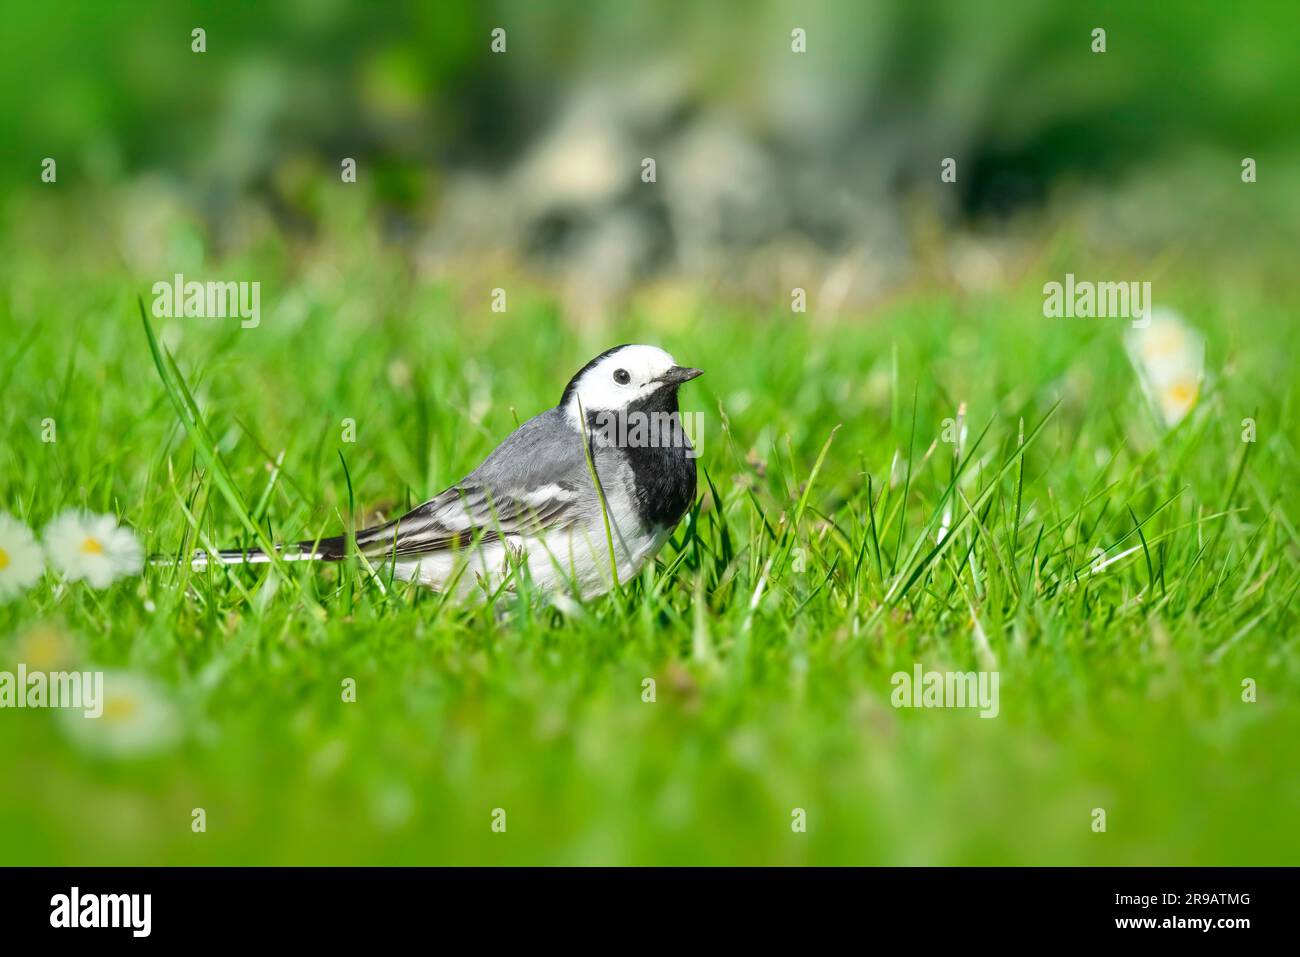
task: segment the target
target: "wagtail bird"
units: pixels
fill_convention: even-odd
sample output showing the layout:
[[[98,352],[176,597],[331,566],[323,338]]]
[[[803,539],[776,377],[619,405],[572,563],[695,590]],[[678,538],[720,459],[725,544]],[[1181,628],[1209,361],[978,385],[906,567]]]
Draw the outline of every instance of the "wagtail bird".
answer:
[[[394,577],[465,595],[479,589],[489,593],[524,573],[538,590],[592,597],[630,579],[657,553],[694,500],[696,488],[696,454],[683,429],[678,408],[678,387],[701,374],[701,370],[679,366],[667,352],[652,346],[625,344],[609,349],[588,362],[567,384],[558,405],[524,422],[464,479],[395,520],[355,533],[355,548],[370,560],[391,568]],[[351,553],[347,535],[278,547],[279,556],[286,561],[342,561]],[[265,551],[221,551],[216,557],[225,564],[270,562]],[[193,563],[200,568],[210,559],[200,552]]]

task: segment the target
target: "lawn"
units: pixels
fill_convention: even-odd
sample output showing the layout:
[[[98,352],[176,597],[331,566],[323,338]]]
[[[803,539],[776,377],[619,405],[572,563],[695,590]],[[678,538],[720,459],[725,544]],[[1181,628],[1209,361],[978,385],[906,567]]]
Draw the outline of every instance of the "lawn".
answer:
[[[558,863],[563,864],[1300,864],[1298,614],[1295,287],[1247,267],[1227,271],[1192,262],[1106,263],[1113,275],[1155,277],[1156,297],[1206,337],[1205,381],[1192,414],[1170,429],[1148,407],[1124,348],[1125,320],[1044,318],[1042,284],[1088,267],[1069,233],[1051,234],[1019,268],[977,292],[937,279],[846,314],[791,313],[787,296],[762,305],[666,284],[641,292],[604,327],[576,327],[547,287],[510,270],[479,285],[423,275],[361,222],[339,222],[310,244],[265,240],[217,252],[182,225],[161,229],[155,264],[108,252],[90,217],[31,215],[5,232],[0,290],[1,507],[38,531],[67,507],[115,513],[153,555],[254,543],[247,523],[278,539],[309,538],[400,511],[458,480],[521,420],[557,402],[565,380],[593,354],[620,341],[652,341],[707,373],[681,393],[703,422],[698,502],[654,567],[624,590],[563,613],[529,592],[461,605],[350,566],[200,570],[158,564],[103,591],[47,576],[0,610],[0,667],[95,666],[136,691],[116,747],[81,717],[42,709],[0,712],[0,864]],[[254,329],[228,319],[153,319],[151,325],[177,374],[168,393],[136,302],[183,265],[191,272],[262,281],[262,320]],[[892,707],[892,674],[923,669],[998,672],[999,713]],[[181,380],[202,415],[202,433],[176,411]],[[491,288],[508,289],[506,312],[491,311]]]

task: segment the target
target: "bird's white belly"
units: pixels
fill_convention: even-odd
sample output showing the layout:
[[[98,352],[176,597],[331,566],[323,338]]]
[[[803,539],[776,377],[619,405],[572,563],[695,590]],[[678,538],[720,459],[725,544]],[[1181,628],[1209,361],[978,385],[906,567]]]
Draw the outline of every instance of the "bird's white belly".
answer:
[[[645,531],[625,530],[627,524],[612,523],[613,555],[602,523],[597,528],[579,527],[536,537],[512,536],[459,552],[444,552],[421,556],[419,560],[399,561],[394,569],[394,578],[419,582],[440,591],[449,591],[461,598],[477,593],[485,598],[495,593],[506,580],[512,590],[524,576],[540,592],[575,594],[587,599],[610,591],[615,566],[620,584],[629,581],[659,551],[671,533],[671,528],[658,528]]]

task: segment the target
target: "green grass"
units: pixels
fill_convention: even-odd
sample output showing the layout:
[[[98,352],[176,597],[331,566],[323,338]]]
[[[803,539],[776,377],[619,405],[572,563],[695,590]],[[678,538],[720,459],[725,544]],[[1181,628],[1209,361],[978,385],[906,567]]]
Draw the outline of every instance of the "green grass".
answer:
[[[546,290],[506,276],[481,288],[411,278],[367,232],[301,249],[270,243],[207,267],[209,276],[263,280],[262,326],[242,331],[234,320],[159,320],[156,364],[135,300],[174,269],[166,258],[153,270],[106,260],[94,237],[52,227],[47,235],[11,231],[0,298],[3,507],[37,529],[68,506],[118,513],[156,554],[316,536],[397,512],[460,478],[522,419],[554,403],[569,374],[613,342],[654,341],[708,374],[683,390],[685,408],[705,414],[699,503],[651,571],[567,618],[526,592],[489,607],[455,604],[350,567],[217,570],[157,567],[103,592],[46,581],[0,610],[0,657],[12,668],[37,634],[56,635],[75,661],[153,675],[176,706],[181,740],[163,753],[111,760],[86,749],[51,711],[0,711],[0,863],[897,863],[1091,864],[1300,863],[1296,634],[1300,510],[1296,504],[1294,292],[1254,277],[1183,267],[1156,291],[1207,335],[1209,380],[1194,415],[1169,433],[1154,424],[1122,351],[1123,321],[1043,319],[1040,283],[1077,267],[1069,242],[1050,244],[1017,284],[973,296],[933,282],[872,310],[831,320],[681,294],[639,298],[607,328],[576,333]],[[890,676],[919,662],[929,669],[998,669],[1001,714],[891,708]],[[960,455],[939,436],[963,401],[970,431]],[[510,288],[508,313],[488,311],[490,286]],[[1143,546],[1094,576],[1095,548],[1111,555]],[[1244,417],[1258,420],[1258,442],[1240,441]],[[194,807],[207,810],[207,833],[190,831]],[[792,808],[807,810],[807,833],[791,831]],[[56,420],[57,443],[40,442],[42,419]],[[938,545],[935,530],[950,505],[952,532]],[[507,833],[491,831],[493,808],[507,810]],[[1107,832],[1091,831],[1095,807],[1107,809]],[[1242,702],[1242,679],[1258,683],[1258,701]],[[356,680],[357,702],[341,701],[343,679]],[[346,418],[356,420],[356,443],[340,441]],[[643,679],[656,679],[656,701],[642,701]]]

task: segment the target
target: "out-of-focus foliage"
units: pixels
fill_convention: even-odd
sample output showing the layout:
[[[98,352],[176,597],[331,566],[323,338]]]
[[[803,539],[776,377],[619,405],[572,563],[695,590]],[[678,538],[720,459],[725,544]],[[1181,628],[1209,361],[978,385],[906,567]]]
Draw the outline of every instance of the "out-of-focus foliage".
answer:
[[[1141,215],[1113,223],[1113,238],[1196,240],[1205,216],[1231,217],[1245,239],[1295,228],[1300,200],[1232,191],[1242,155],[1259,160],[1262,180],[1298,179],[1300,148],[1294,107],[1300,84],[1295,4],[1067,4],[1042,0],[793,4],[789,3],[351,3],[329,0],[242,4],[108,2],[74,6],[24,1],[7,5],[0,72],[5,185],[37,185],[41,157],[58,157],[63,181],[104,183],[153,171],[175,181],[211,215],[238,193],[256,194],[292,226],[311,226],[300,193],[304,168],[336,175],[340,156],[354,156],[385,207],[403,219],[487,222],[487,237],[457,225],[445,241],[505,245],[543,260],[583,255],[635,233],[636,263],[586,262],[590,266],[637,271],[794,236],[823,251],[866,245],[882,256],[906,215],[898,197],[923,191],[949,216],[1016,211],[1074,183],[1123,196]],[[650,211],[627,195],[644,155],[661,157],[663,190]],[[937,165],[943,156],[960,162],[956,189],[941,188]],[[490,30],[507,29],[507,53],[489,51]],[[808,53],[790,53],[790,30],[806,30]],[[190,52],[190,30],[206,29],[207,53]],[[1107,30],[1105,54],[1092,53],[1092,29]]]

